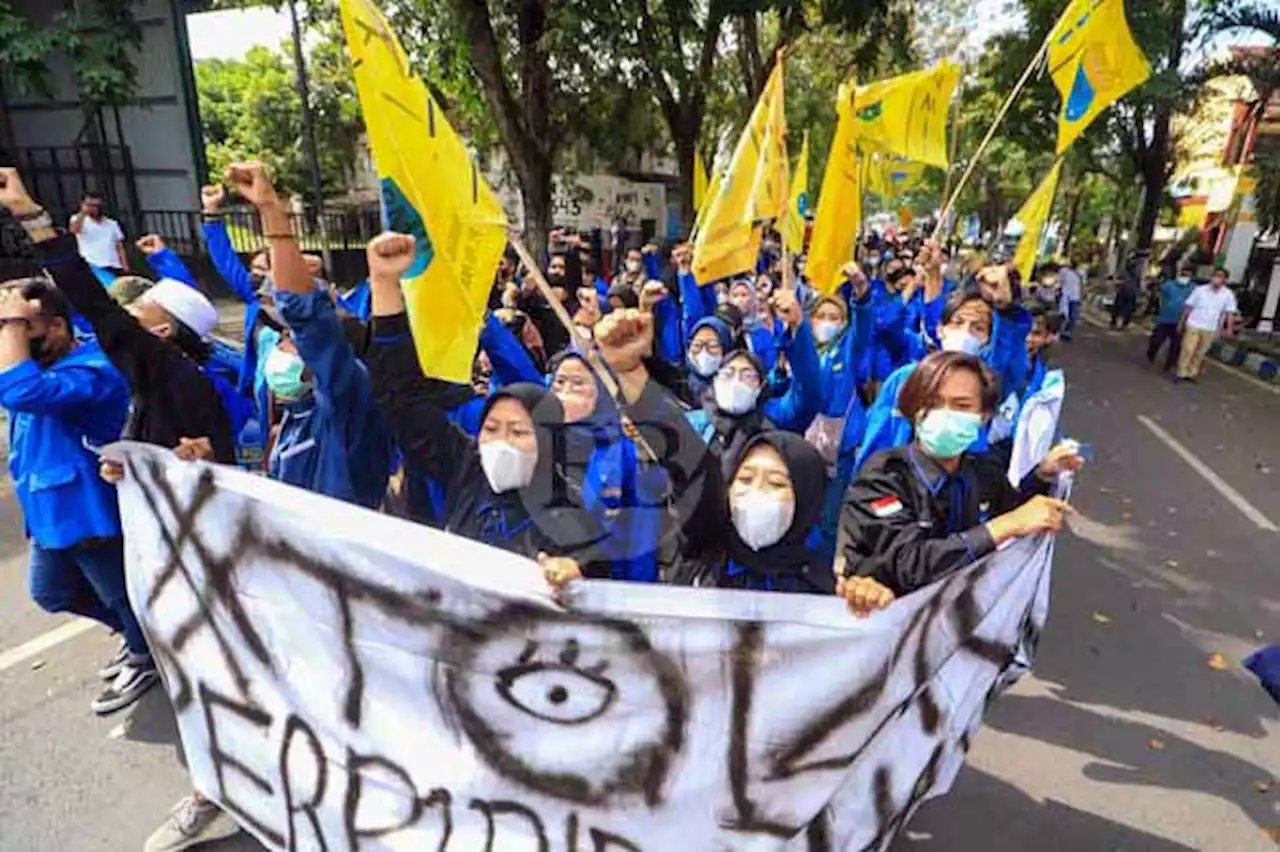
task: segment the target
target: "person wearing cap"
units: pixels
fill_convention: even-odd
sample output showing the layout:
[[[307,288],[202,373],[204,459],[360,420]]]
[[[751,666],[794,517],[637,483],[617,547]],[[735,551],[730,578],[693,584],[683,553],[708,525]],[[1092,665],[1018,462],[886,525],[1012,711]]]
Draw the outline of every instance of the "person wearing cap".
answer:
[[[269,457],[268,472],[272,478],[328,496],[376,509],[384,499],[393,455],[390,430],[373,397],[370,374],[349,341],[329,292],[318,289],[289,225],[289,215],[259,162],[230,166],[225,180],[258,208],[270,243],[274,304],[288,328],[274,348],[261,354],[265,379],[274,401],[283,408],[283,417]]]

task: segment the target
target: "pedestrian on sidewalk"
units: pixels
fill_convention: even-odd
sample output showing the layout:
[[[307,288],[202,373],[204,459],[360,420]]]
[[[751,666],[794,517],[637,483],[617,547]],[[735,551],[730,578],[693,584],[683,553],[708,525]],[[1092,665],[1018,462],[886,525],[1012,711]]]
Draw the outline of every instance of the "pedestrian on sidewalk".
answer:
[[[1059,265],[1058,272],[1060,295],[1060,309],[1064,317],[1064,321],[1060,336],[1061,340],[1070,341],[1075,327],[1079,319],[1082,303],[1084,274],[1068,264]],[[1081,265],[1080,270],[1085,268]]]
[[[1221,267],[1216,267],[1211,275],[1209,284],[1197,286],[1188,297],[1183,305],[1180,323],[1182,330],[1181,350],[1178,365],[1177,382],[1195,382],[1201,370],[1204,359],[1211,345],[1221,332],[1233,338],[1239,317],[1235,293],[1226,287],[1227,271]]]
[[[1195,287],[1192,281],[1194,267],[1184,263],[1178,278],[1164,281],[1159,292],[1159,310],[1156,316],[1156,322],[1150,337],[1146,355],[1148,362],[1153,365],[1161,348],[1167,341],[1168,349],[1163,368],[1166,373],[1173,370],[1177,363],[1180,350],[1180,336],[1179,325],[1184,304]]]
[[[1137,306],[1138,291],[1137,282],[1126,276],[1114,280],[1115,293],[1111,311],[1111,319],[1110,328],[1124,330],[1129,326]]]

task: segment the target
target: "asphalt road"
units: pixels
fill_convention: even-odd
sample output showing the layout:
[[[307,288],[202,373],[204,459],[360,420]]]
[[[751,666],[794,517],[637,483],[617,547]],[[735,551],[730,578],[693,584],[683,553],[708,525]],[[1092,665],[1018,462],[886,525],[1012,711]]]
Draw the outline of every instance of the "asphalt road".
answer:
[[[1052,612],[1034,673],[995,705],[952,794],[923,808],[896,847],[897,852],[1250,852],[1277,849],[1280,815],[1280,713],[1237,662],[1253,648],[1280,637],[1280,532],[1262,529],[1257,521],[1280,524],[1280,396],[1210,366],[1199,386],[1173,386],[1146,367],[1137,335],[1112,334],[1088,327],[1060,353],[1070,384],[1064,421],[1070,435],[1094,445],[1097,461],[1080,479],[1074,500],[1079,512],[1058,550]],[[135,710],[100,720],[87,709],[99,685],[93,671],[112,651],[112,641],[96,627],[21,661],[7,653],[66,623],[37,611],[27,597],[21,523],[6,482],[0,485],[0,852],[133,852],[188,786],[176,756],[174,725],[163,694],[154,690]],[[1233,503],[1139,419],[1146,418],[1193,455],[1238,497]],[[242,839],[208,848],[213,852],[258,849]]]

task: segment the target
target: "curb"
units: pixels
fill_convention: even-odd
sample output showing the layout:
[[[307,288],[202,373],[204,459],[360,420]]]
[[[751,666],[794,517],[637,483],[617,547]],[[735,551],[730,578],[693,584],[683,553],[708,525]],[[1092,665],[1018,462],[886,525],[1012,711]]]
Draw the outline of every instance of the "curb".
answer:
[[[1218,339],[1211,344],[1208,356],[1225,365],[1239,370],[1269,384],[1280,384],[1280,364],[1274,359],[1222,339]],[[1085,305],[1093,311],[1106,316],[1110,310],[1103,303],[1104,295],[1095,293],[1086,297]],[[1139,324],[1135,320],[1131,328]]]

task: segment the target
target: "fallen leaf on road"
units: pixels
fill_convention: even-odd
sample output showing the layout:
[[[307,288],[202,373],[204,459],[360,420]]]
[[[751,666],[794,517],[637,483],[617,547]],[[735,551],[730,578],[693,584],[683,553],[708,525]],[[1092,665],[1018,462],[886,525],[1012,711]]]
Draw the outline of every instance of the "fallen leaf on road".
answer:
[[[1258,465],[1257,469],[1259,473],[1266,475],[1271,473],[1270,467],[1265,465]]]
[[[1151,750],[1160,751],[1165,748],[1165,744],[1163,740],[1156,738],[1149,739],[1148,745]]]
[[[1177,532],[1172,530],[1168,532],[1168,536],[1171,537],[1175,537],[1177,536]]]
[[[1174,560],[1167,560],[1165,563],[1166,566],[1172,568],[1177,568],[1179,563]]]
[[[1220,671],[1225,670],[1229,667],[1224,655],[1216,651],[1208,657],[1207,663],[1210,668]]]
[[[32,662],[31,666],[31,670],[34,671],[38,670],[44,667],[47,661],[43,660],[37,660]]]
[[[1099,493],[1109,495],[1115,493],[1113,489],[1105,487],[1099,487]]]
[[[1280,826],[1271,826],[1262,828],[1262,833],[1269,839],[1274,842],[1280,843]]]
[[[1271,782],[1263,780],[1265,781],[1261,781],[1255,782],[1254,789],[1261,794],[1266,794],[1271,790],[1272,786]]]
[[[1210,717],[1204,720],[1205,724],[1211,727],[1214,731],[1221,732],[1225,730],[1225,726],[1220,721],[1213,717]]]
[[[1127,505],[1131,505],[1133,502],[1132,498],[1126,497],[1121,498],[1121,503]]]
[[[1177,511],[1175,507],[1168,507],[1167,511],[1169,515],[1170,514],[1175,514],[1178,512]]]
[[[1210,558],[1216,558],[1218,554],[1215,550],[1208,550],[1206,555]]]
[[[1092,619],[1095,623],[1102,624],[1109,624],[1112,622],[1112,618],[1098,611],[1094,611],[1092,614]]]

